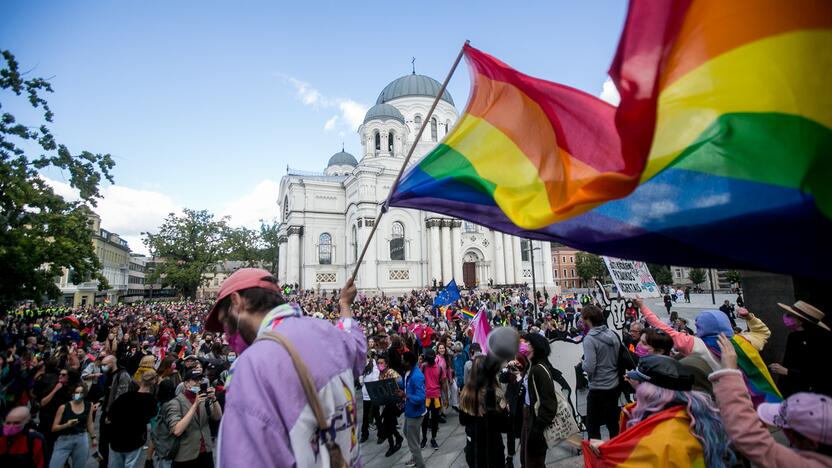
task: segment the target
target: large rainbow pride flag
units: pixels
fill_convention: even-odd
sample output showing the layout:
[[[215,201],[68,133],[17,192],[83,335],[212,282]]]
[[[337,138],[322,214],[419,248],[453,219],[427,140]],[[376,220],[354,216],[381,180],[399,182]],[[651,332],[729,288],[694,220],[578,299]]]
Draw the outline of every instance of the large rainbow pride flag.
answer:
[[[675,406],[659,412],[642,421],[630,428],[622,431],[619,435],[602,444],[600,448],[600,455],[595,454],[589,447],[589,440],[583,441],[583,451],[585,466],[595,468],[666,467],[705,467],[704,453],[701,444],[691,433],[690,425],[691,419],[683,406]]]
[[[617,110],[580,91],[523,75],[491,56],[466,45],[464,53],[472,71],[472,94],[464,114],[440,145],[407,172],[389,200],[389,205],[440,212],[523,237],[560,242],[594,253],[666,264],[753,269],[824,278],[832,278],[832,250],[826,246],[832,235],[832,46],[832,4],[825,0],[731,0],[663,1],[633,0],[610,73],[622,97]]]

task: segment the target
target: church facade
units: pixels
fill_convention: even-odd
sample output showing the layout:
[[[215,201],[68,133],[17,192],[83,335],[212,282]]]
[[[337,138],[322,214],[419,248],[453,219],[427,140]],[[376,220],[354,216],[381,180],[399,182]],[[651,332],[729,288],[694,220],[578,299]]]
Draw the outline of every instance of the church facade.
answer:
[[[441,86],[435,79],[414,73],[397,79],[384,88],[358,130],[362,150],[359,158],[343,151],[333,154],[323,172],[302,171],[289,168],[281,180],[277,202],[281,215],[279,247],[279,281],[310,289],[339,289],[352,272],[358,257],[372,229],[381,204],[385,200],[421,125]],[[443,285],[454,279],[460,287],[474,288],[490,285],[532,284],[532,267],[538,288],[553,292],[551,249],[549,242],[529,241],[481,227],[469,222],[433,213],[409,209],[391,208],[382,218],[359,271],[356,284],[360,290],[394,292]],[[454,127],[458,114],[450,94],[445,91],[416,146],[411,165],[431,150]]]

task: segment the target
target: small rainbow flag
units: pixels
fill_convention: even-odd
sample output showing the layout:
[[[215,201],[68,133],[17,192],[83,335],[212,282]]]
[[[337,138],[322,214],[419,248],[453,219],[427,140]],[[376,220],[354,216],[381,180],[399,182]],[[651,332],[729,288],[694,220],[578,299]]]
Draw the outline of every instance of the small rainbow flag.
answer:
[[[473,312],[465,308],[461,308],[460,311],[464,317],[469,318],[467,319],[472,319],[474,318],[476,314]]]
[[[774,403],[781,402],[783,398],[772,378],[764,362],[756,349],[748,340],[740,335],[735,334],[731,339],[734,348],[737,354],[737,363],[742,372],[745,383],[748,389],[755,408],[762,403]]]
[[[585,466],[594,468],[657,467],[667,466],[705,468],[704,454],[701,444],[690,432],[691,420],[683,406],[675,406],[659,412],[644,420],[601,445],[599,457],[590,449],[588,440],[583,440],[583,451]]]

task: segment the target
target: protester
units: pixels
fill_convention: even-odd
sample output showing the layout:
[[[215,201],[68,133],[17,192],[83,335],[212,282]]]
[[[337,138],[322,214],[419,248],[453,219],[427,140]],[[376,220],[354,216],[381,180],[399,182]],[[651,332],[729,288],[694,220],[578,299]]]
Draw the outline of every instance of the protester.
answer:
[[[544,467],[546,455],[548,448],[544,435],[544,431],[553,421],[557,411],[557,400],[553,377],[553,370],[548,360],[551,350],[548,340],[536,333],[528,333],[523,338],[528,344],[529,369],[525,376],[524,386],[526,390],[525,394],[523,424],[521,432],[521,466],[527,468],[535,468]]]
[[[772,373],[780,375],[778,386],[782,393],[786,397],[799,392],[813,392],[832,396],[832,367],[829,362],[830,341],[832,334],[828,326],[822,321],[825,316],[822,311],[803,301],[798,301],[793,305],[777,304],[787,312],[783,315],[783,323],[789,331],[782,363],[774,363],[769,366]]]
[[[215,304],[206,321],[207,331],[228,333],[230,347],[240,354],[226,383],[226,410],[218,440],[218,463],[222,466],[268,466],[275,460],[306,467],[329,466],[330,451],[324,447],[326,440],[320,440],[320,445],[311,446],[308,442],[320,429],[312,413],[295,364],[284,347],[265,338],[277,332],[296,348],[313,380],[324,385],[316,391],[332,396],[319,403],[326,417],[331,419],[356,406],[354,381],[363,371],[366,354],[366,339],[360,326],[352,317],[351,306],[356,296],[356,287],[349,281],[341,291],[339,302],[340,319],[335,327],[325,321],[304,316],[296,305],[286,303],[280,295],[276,280],[264,269],[242,268],[223,281]],[[351,464],[360,462],[356,420],[341,421],[333,441],[340,449],[342,456]]]
[[[760,405],[755,413],[753,404],[743,381],[743,374],[738,370],[736,353],[729,339],[722,334],[718,342],[721,353],[722,369],[711,374],[710,378],[714,383],[714,391],[727,434],[734,448],[752,462],[760,466],[804,467],[832,467],[832,398],[826,395],[802,392],[793,394],[782,403],[765,403]],[[789,441],[791,448],[777,443],[771,433],[761,422],[781,428]]]
[[[421,366],[421,370],[425,378],[425,389],[426,405],[427,411],[422,423],[422,437],[420,446],[423,448],[427,445],[427,434],[430,429],[431,436],[430,445],[435,450],[439,448],[436,438],[439,424],[439,416],[441,412],[442,404],[441,399],[442,393],[442,388],[447,378],[445,368],[439,364],[436,353],[433,349],[426,349],[423,358],[423,362]]]
[[[523,411],[526,394],[524,383],[525,375],[528,368],[528,360],[525,356],[530,353],[529,345],[525,340],[521,340],[519,347],[520,349],[514,360],[508,362],[506,367],[499,376],[499,381],[506,385],[505,393],[509,415],[509,420],[505,427],[507,448],[505,466],[509,468],[513,468],[513,458],[516,454],[517,439],[521,437],[523,422]]]
[[[379,408],[371,402],[366,386],[367,382],[374,382],[378,380],[380,371],[376,365],[376,362],[371,355],[368,355],[366,364],[363,372],[359,379],[362,386],[363,406],[361,433],[361,438],[359,443],[365,443],[369,438],[369,426],[371,421],[374,421],[377,428],[380,426],[380,421]]]
[[[222,411],[214,396],[213,388],[206,388],[205,392],[201,391],[203,375],[199,370],[190,370],[182,377],[185,384],[185,390],[165,405],[164,420],[168,425],[172,434],[179,439],[179,447],[172,464],[174,468],[180,467],[209,468],[214,466],[212,451],[213,445],[209,423],[210,419],[219,420],[222,416]]]
[[[585,457],[589,466],[608,466],[616,464],[639,466],[731,466],[736,459],[729,447],[729,442],[718,412],[708,396],[692,390],[693,377],[675,360],[667,356],[651,355],[641,359],[636,369],[627,373],[627,379],[636,390],[636,401],[624,408],[620,434],[605,442],[594,438],[584,442]]]
[[[460,424],[465,427],[466,440],[465,455],[468,466],[472,468],[503,468],[507,465],[504,459],[504,447],[502,434],[510,423],[508,405],[505,395],[498,383],[496,373],[487,369],[485,356],[479,356],[474,361],[469,377],[462,391],[460,402]]]
[[[43,435],[31,428],[31,414],[29,408],[22,406],[18,406],[9,411],[4,420],[2,436],[0,434],[0,467],[24,467],[45,468],[44,443]]]
[[[138,390],[129,391],[118,397],[111,407],[109,412],[110,428],[113,432],[110,438],[110,468],[137,468],[141,459],[141,448],[146,444],[147,426],[151,419],[157,415],[157,408],[156,399],[153,393],[157,380],[157,373],[152,370],[146,370],[141,376]]]
[[[652,355],[656,354],[669,356],[673,347],[673,339],[666,333],[660,329],[653,328],[649,328],[640,336],[640,340],[634,351],[635,355],[639,358],[643,357],[647,355]]]
[[[421,468],[425,467],[421,452],[419,440],[419,434],[426,411],[426,398],[425,377],[418,365],[418,359],[413,352],[407,351],[403,356],[403,360],[406,370],[404,377],[404,390],[399,390],[399,396],[403,398],[405,402],[404,410],[405,416],[404,432],[412,458],[406,465]]]
[[[55,361],[50,361],[45,372],[36,383],[33,390],[40,408],[38,430],[44,437],[44,463],[49,464],[55,443],[58,435],[53,428],[55,417],[61,407],[72,399],[71,393],[78,382],[73,372],[73,379],[70,381],[70,373],[68,369],[57,370]]]
[[[618,361],[620,342],[614,332],[608,329],[603,313],[598,307],[587,305],[583,311],[583,321],[590,329],[582,343],[584,352],[584,357],[582,366],[587,375],[589,383],[589,391],[587,397],[587,418],[586,422],[588,437],[594,439],[601,439],[601,424],[606,425],[610,437],[615,437],[618,433],[618,416],[619,412],[618,399],[620,394],[619,385]]]
[[[72,466],[84,466],[88,458],[91,446],[95,446],[96,440],[93,427],[94,411],[98,404],[94,406],[83,400],[86,392],[84,385],[79,383],[72,388],[71,400],[58,408],[52,426],[52,431],[57,437],[49,464],[50,468],[63,468],[67,460],[72,460]]]
[[[404,405],[390,402],[384,405],[381,414],[381,420],[378,432],[379,440],[388,442],[388,449],[384,457],[390,457],[400,449],[404,438],[399,432],[397,426],[397,418],[402,412]],[[387,355],[382,354],[377,357],[377,363],[379,374],[378,380],[392,380],[398,383],[401,377],[396,371],[389,366]]]
[[[636,352],[636,348],[641,340],[642,333],[644,332],[644,324],[638,321],[633,321],[629,326],[628,333],[623,336],[623,340],[624,344],[630,352]]]

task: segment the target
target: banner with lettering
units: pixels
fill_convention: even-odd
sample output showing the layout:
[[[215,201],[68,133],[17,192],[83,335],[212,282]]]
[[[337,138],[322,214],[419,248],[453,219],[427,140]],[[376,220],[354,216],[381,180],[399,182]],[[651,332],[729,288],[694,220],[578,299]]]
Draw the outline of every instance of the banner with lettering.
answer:
[[[645,262],[627,260],[603,256],[604,261],[621,297],[634,298],[638,295],[643,298],[660,297],[660,291]]]

